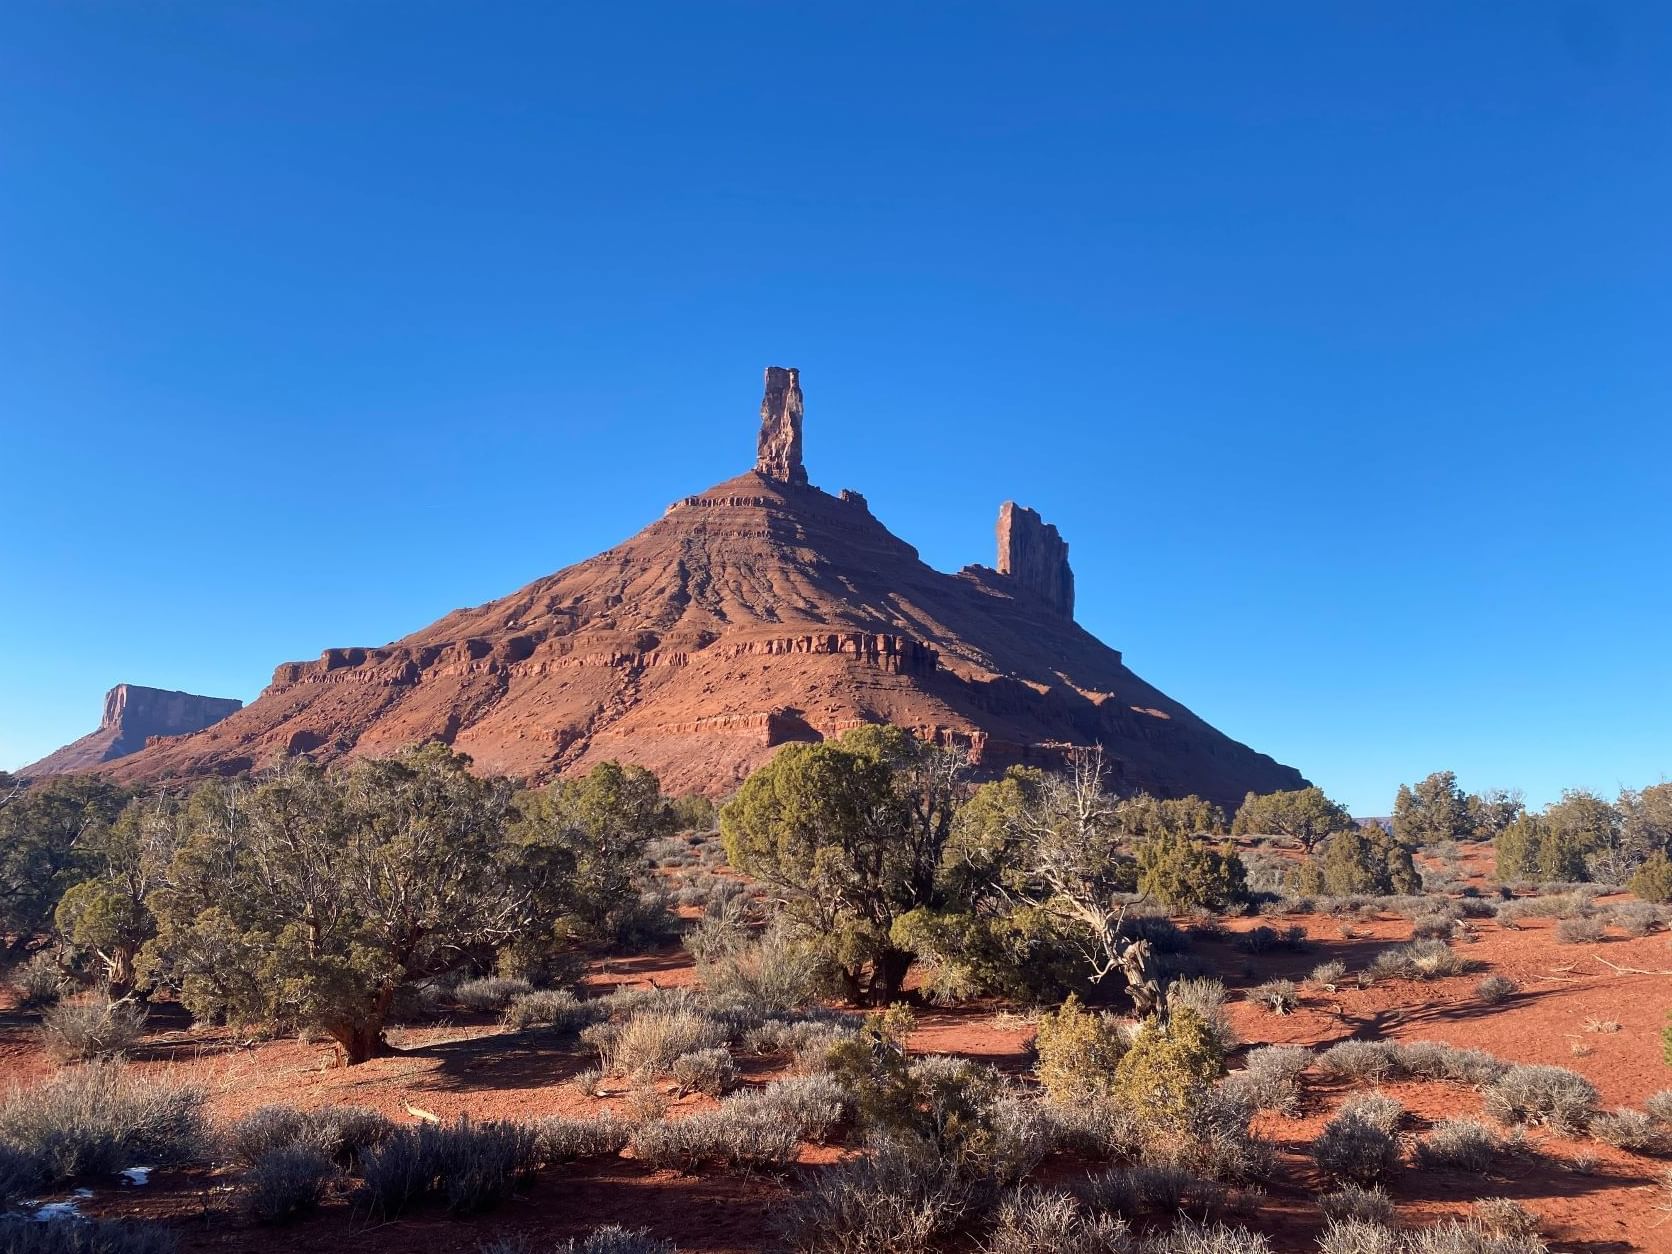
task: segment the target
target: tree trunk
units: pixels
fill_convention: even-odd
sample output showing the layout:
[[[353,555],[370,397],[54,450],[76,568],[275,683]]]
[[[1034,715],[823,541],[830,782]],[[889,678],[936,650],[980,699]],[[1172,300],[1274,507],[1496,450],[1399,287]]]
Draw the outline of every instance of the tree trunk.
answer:
[[[393,1052],[384,1037],[381,1019],[374,1024],[370,1023],[334,1030],[332,1035],[337,1044],[339,1064],[346,1067],[358,1065],[378,1056],[384,1056]]]
[[[876,1002],[883,1005],[891,1004],[899,999],[913,957],[910,952],[886,947],[878,956],[874,964],[873,995]]]

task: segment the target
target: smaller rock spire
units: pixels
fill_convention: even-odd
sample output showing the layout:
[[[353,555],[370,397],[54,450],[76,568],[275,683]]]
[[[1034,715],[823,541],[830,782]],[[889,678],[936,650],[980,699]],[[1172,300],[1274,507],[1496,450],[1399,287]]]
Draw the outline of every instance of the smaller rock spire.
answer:
[[[997,568],[1000,574],[1014,578],[1028,596],[1062,617],[1073,619],[1074,597],[1073,575],[1068,562],[1068,546],[1054,525],[1046,524],[1034,510],[1005,501],[1000,509],[997,526]]]
[[[755,470],[766,478],[798,485],[807,485],[808,479],[802,460],[803,403],[797,368],[770,366],[765,370],[765,390],[761,408],[761,426]]]

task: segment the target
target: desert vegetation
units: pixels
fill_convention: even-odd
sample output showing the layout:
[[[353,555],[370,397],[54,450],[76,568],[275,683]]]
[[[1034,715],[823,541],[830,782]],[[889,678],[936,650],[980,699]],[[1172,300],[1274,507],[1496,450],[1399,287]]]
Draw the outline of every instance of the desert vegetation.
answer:
[[[91,1189],[64,1224],[2,1219],[6,1249],[164,1250],[199,1241],[180,1199],[216,1180],[211,1207],[263,1248],[322,1226],[454,1222],[460,1249],[675,1249],[690,1220],[658,1209],[662,1225],[567,1202],[563,1181],[586,1179],[592,1192],[719,1182],[749,1221],[730,1247],[834,1252],[980,1250],[1451,1252],[1543,1251],[1587,1188],[1659,1178],[1672,1151],[1672,1103],[1660,1086],[1631,1093],[1590,1068],[1594,1050],[1658,1069],[1661,1053],[1596,1000],[1559,1035],[1483,1039],[1494,1018],[1537,1014],[1541,998],[1664,976],[1672,786],[1629,791],[1613,802],[1577,792],[1532,815],[1511,794],[1467,795],[1443,772],[1400,791],[1390,823],[1358,823],[1318,789],[1249,797],[1231,817],[1205,801],[1117,794],[1096,754],[978,781],[965,754],[870,726],[821,744],[787,746],[723,804],[665,796],[649,771],[609,763],[538,789],[473,774],[465,758],[437,744],[325,771],[299,760],[259,776],[133,796],[92,778],[5,790],[0,866],[11,1009],[0,1041],[28,1060],[0,1102],[0,1193],[14,1214]],[[289,1049],[320,1059],[294,1094],[264,1083],[261,1059]],[[167,1180],[141,1223],[110,1200],[123,1171]],[[421,1101],[379,1069],[411,1062],[435,1078]],[[1443,1177],[1456,1204],[1439,1216],[1415,1203]],[[545,1227],[489,1230],[536,1199]],[[511,1104],[477,1076],[516,1076]],[[343,1089],[318,1087],[331,1075],[370,1077]],[[1542,968],[1513,960],[1536,944]]]

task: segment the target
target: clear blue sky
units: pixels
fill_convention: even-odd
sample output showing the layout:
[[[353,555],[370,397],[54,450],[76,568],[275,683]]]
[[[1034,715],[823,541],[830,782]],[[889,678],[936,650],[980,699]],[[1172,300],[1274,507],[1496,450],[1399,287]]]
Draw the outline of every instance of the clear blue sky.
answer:
[[[1123,651],[1132,667],[1236,737],[1295,765],[1361,813],[1386,813],[1397,784],[1449,767],[1471,788],[1517,784],[1541,802],[1568,786],[1644,785],[1672,772],[1672,14],[1664,3],[958,4],[155,3],[62,0],[0,7],[0,766],[15,767],[92,728],[106,687],[126,681],[253,699],[277,662],[390,639],[603,549],[653,519],[667,502],[748,467],[763,365],[802,367],[813,482],[865,491],[878,515],[942,570],[991,559],[993,518],[1003,498],[1034,505],[1071,540],[1083,624]]]

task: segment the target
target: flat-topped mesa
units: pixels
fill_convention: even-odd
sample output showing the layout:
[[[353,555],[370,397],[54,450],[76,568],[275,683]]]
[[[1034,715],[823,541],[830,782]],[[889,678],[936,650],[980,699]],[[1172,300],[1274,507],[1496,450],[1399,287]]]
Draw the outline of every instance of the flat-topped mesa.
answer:
[[[1071,620],[1074,606],[1074,581],[1068,558],[1068,544],[1061,537],[1054,525],[1046,524],[1034,510],[1005,501],[1000,510],[997,525],[997,569],[1000,574],[1014,578],[1032,598],[1056,614]]]
[[[803,402],[797,369],[772,366],[765,370],[765,390],[761,408],[761,426],[755,470],[764,477],[794,485],[807,485],[808,478],[802,459]]]

